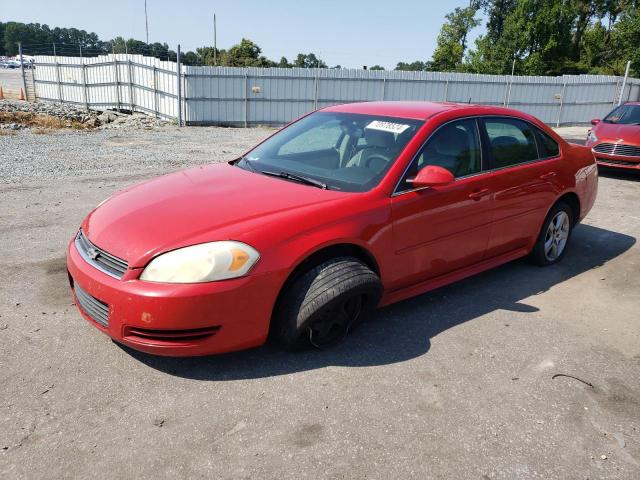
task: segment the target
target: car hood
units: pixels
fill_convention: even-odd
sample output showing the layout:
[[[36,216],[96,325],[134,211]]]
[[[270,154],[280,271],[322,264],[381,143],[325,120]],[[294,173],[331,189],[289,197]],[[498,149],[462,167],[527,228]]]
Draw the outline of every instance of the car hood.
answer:
[[[241,240],[247,232],[268,224],[276,217],[301,209],[313,210],[324,204],[338,201],[349,194],[295,183],[251,172],[226,164],[215,164],[172,173],[129,188],[114,195],[92,212],[84,221],[82,227],[89,239],[100,248],[127,261],[131,267],[144,267],[150,258],[162,252],[189,245],[218,240]]]
[[[604,141],[604,140],[616,142],[620,139],[625,143],[640,145],[640,125],[618,124],[613,124],[604,122],[600,122],[594,130],[600,141]]]

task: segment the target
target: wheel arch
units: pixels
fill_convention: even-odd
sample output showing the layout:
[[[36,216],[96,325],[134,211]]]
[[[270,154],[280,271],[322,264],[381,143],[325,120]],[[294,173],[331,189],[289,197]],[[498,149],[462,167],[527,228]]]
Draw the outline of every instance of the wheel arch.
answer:
[[[562,201],[567,203],[571,207],[573,215],[573,225],[575,225],[579,222],[581,214],[581,204],[579,196],[574,192],[570,191],[561,195],[554,203],[550,208],[549,211],[557,204]]]
[[[374,255],[365,247],[356,243],[345,242],[321,246],[315,250],[309,252],[300,259],[290,272],[281,287],[274,303],[271,318],[272,319],[288,287],[299,277],[316,266],[329,259],[344,256],[348,256],[356,258],[364,263],[380,278],[380,267]],[[273,320],[269,323],[273,326]]]

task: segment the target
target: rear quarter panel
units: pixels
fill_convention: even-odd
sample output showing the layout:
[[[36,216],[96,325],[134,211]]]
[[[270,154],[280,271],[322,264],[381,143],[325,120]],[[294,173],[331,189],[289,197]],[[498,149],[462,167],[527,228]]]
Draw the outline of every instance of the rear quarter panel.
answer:
[[[575,192],[578,196],[580,201],[580,215],[578,221],[581,221],[589,212],[593,206],[597,197],[598,181],[598,175],[597,166],[593,154],[589,148],[581,145],[568,143],[567,155],[575,180]]]

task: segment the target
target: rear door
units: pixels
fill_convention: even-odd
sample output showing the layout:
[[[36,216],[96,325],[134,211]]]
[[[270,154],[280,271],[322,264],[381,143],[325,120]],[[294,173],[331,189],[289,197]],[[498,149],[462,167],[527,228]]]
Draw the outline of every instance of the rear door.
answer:
[[[520,119],[509,117],[485,117],[482,122],[490,173],[487,177],[487,187],[494,192],[493,215],[493,222],[486,253],[486,259],[524,248],[529,248],[539,232],[540,227],[548,210],[557,196],[561,157],[557,143],[538,128]]]
[[[482,153],[478,121],[474,118],[454,121],[441,126],[427,141],[413,161],[397,187],[392,199],[394,262],[392,288],[400,288],[449,273],[478,262],[483,258],[491,226],[491,215],[492,193],[485,183],[482,173]],[[409,181],[419,170],[428,165],[436,165],[450,170],[457,179],[452,184],[415,190]]]

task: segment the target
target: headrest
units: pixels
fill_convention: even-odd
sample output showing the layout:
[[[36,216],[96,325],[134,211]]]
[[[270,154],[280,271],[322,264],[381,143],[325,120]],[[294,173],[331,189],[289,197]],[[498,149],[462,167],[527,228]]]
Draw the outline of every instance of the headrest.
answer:
[[[491,143],[493,147],[507,147],[516,146],[520,145],[519,141],[515,138],[510,136],[500,136],[493,139]]]
[[[369,128],[365,128],[364,135],[367,145],[370,146],[384,148],[392,148],[395,144],[395,136],[393,133]]]
[[[470,150],[470,144],[468,136],[461,130],[455,127],[445,127],[437,136],[434,143],[434,147],[437,152],[442,155],[453,156],[458,156],[463,152]]]

